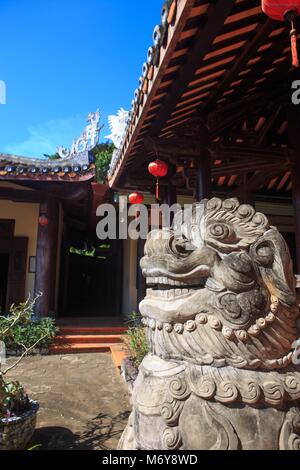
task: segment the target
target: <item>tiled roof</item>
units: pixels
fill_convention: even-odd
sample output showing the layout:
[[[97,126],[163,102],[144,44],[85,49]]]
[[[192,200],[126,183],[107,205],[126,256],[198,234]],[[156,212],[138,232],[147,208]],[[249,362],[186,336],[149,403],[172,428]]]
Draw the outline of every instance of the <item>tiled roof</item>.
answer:
[[[0,153],[0,180],[28,180],[51,181],[66,181],[71,182],[92,180],[95,176],[95,165],[93,155],[89,152],[83,152],[71,158],[52,160],[27,158],[8,154]]]

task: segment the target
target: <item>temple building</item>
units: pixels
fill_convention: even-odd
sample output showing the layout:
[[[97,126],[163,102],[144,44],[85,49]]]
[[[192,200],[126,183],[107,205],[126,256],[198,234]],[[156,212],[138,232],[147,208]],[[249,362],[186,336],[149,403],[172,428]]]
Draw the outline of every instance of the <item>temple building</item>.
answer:
[[[295,275],[300,272],[300,107],[297,90],[300,69],[292,66],[289,23],[271,19],[262,11],[261,0],[220,0],[213,2],[202,0],[168,0],[163,5],[160,24],[154,28],[153,43],[145,53],[145,60],[130,112],[121,111],[121,133],[116,136],[116,148],[107,179],[110,191],[96,182],[93,152],[79,148],[72,153],[61,148],[62,157],[59,161],[33,160],[0,154],[0,306],[3,311],[32,292],[44,292],[39,300],[38,311],[41,316],[53,312],[59,317],[78,316],[119,317],[137,309],[145,291],[145,283],[138,263],[143,254],[144,241],[124,240],[102,242],[96,238],[96,208],[105,200],[117,201],[118,196],[141,192],[147,204],[155,201],[156,180],[148,171],[149,164],[159,158],[169,166],[167,175],[159,179],[161,202],[185,204],[213,196],[224,198],[237,197],[242,202],[253,204],[257,210],[266,214],[273,225],[277,226],[289,245],[294,263]],[[80,256],[92,247],[97,249],[92,257]],[[300,33],[300,22],[297,16],[295,25]]]

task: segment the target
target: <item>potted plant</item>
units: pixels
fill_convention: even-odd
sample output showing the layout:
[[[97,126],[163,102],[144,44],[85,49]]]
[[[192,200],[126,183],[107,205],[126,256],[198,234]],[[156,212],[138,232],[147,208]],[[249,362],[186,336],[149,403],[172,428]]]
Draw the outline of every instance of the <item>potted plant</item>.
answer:
[[[6,379],[7,374],[19,364],[21,360],[47,338],[48,332],[41,334],[34,344],[29,347],[18,342],[18,347],[22,349],[20,357],[12,364],[5,368],[5,343],[10,340],[17,325],[23,324],[29,321],[33,314],[33,309],[37,298],[29,300],[16,306],[12,305],[10,309],[10,314],[6,317],[0,316],[0,450],[20,450],[25,449],[33,435],[36,423],[36,418],[39,406],[37,402],[29,399],[24,389],[19,382],[13,381]]]

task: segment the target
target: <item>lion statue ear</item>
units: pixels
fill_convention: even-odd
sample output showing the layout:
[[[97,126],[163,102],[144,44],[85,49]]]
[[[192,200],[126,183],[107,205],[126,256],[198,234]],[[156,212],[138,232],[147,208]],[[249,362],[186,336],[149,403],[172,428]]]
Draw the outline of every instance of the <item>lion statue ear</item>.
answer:
[[[296,307],[296,296],[295,287],[296,283],[293,271],[293,265],[287,244],[282,236],[276,228],[271,228],[254,244],[250,247],[250,255],[256,264],[259,270],[264,283],[272,296],[275,296],[283,304],[288,307]]]

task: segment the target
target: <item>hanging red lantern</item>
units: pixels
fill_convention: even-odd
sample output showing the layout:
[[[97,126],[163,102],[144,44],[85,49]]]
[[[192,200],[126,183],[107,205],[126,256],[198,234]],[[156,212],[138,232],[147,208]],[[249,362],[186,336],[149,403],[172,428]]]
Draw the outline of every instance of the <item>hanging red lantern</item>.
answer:
[[[157,159],[156,161],[150,163],[148,167],[149,172],[152,176],[156,177],[156,199],[158,202],[159,198],[159,179],[160,177],[164,177],[168,174],[169,168],[167,163],[161,160]]]
[[[48,226],[49,222],[48,218],[44,215],[41,215],[38,220],[39,224],[41,227],[45,227]]]
[[[134,205],[143,204],[144,200],[144,195],[138,192],[133,192],[135,193],[130,194],[128,198],[130,203]]]
[[[300,0],[262,0],[262,9],[270,18],[281,21],[289,21],[291,25],[291,29],[290,33],[291,37],[292,59],[293,67],[299,67],[299,63],[297,47],[297,33],[294,22],[296,16],[300,14]]]
[[[159,177],[165,177],[168,173],[169,169],[168,165],[164,161],[158,160],[154,161],[156,162],[151,162],[148,167],[149,173],[153,176],[158,178]]]

